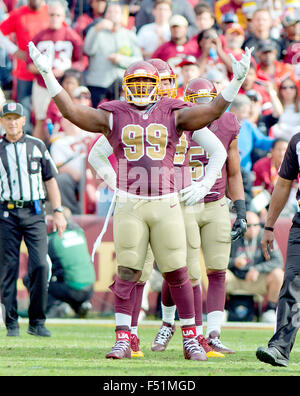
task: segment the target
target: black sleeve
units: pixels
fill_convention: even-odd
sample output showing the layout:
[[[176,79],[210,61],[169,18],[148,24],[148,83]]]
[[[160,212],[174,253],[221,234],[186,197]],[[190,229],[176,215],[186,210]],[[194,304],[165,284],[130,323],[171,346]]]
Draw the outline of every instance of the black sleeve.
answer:
[[[278,173],[280,177],[281,177],[288,180],[293,180],[297,179],[299,171],[299,165],[298,154],[300,159],[300,133],[298,133],[292,137],[290,141],[283,160]]]
[[[42,169],[42,177],[43,181],[45,181],[49,180],[57,175],[58,173],[56,166],[54,162],[51,157],[49,152],[44,144],[42,144],[40,148],[42,153],[41,165]]]

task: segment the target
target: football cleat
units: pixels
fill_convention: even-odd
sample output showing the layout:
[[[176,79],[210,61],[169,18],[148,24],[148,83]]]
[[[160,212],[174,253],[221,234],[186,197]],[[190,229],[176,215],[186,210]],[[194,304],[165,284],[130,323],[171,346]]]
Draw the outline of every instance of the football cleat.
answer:
[[[197,340],[200,346],[202,346],[202,347],[206,353],[206,355],[208,358],[213,357],[225,358],[225,355],[221,353],[216,351],[211,347],[209,346],[207,341],[203,335],[199,335],[198,337],[197,335]]]
[[[140,350],[139,345],[140,340],[139,339],[135,334],[131,334],[130,347],[131,345],[131,357],[138,357],[136,358],[144,357],[144,353]]]
[[[273,366],[287,367],[289,363],[289,360],[281,354],[277,348],[273,347],[263,348],[265,347],[259,347],[256,352],[256,358],[265,363],[271,364]]]
[[[222,344],[222,343],[219,338],[219,334],[217,332],[213,331],[209,336],[207,339],[207,342],[208,344],[214,351],[219,352],[225,354],[233,354],[236,352],[234,351]]]
[[[153,351],[159,351],[161,352],[165,350],[170,340],[174,334],[176,329],[175,324],[173,325],[163,322],[163,323],[158,332],[152,344],[151,349]]]
[[[183,346],[184,358],[188,360],[206,361],[208,359],[205,351],[202,346],[198,343],[197,339],[193,337],[194,338],[184,338],[183,341]]]
[[[116,332],[116,342],[109,353],[105,355],[107,359],[111,358],[112,359],[121,359],[126,358],[130,359],[131,358],[130,337],[130,331],[121,329],[117,329]]]

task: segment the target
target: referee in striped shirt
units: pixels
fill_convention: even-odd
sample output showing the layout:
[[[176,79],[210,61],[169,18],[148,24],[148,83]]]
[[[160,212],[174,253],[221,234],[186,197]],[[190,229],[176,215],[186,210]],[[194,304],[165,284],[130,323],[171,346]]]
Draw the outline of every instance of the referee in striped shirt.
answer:
[[[29,265],[28,272],[30,279],[30,302],[28,311],[29,321],[28,334],[47,337],[51,335],[49,331],[45,326],[49,267],[47,263],[47,232],[45,219],[44,202],[46,197],[45,190],[54,211],[53,220],[54,231],[62,235],[66,226],[66,221],[62,212],[60,192],[55,178],[57,171],[55,166],[44,143],[40,140],[27,135],[23,131],[25,120],[24,111],[22,105],[18,103],[8,103],[3,105],[0,120],[5,132],[4,136],[0,141],[0,285],[2,309],[5,313],[4,317],[8,336],[19,336],[19,330],[17,308],[17,283],[19,268],[20,245],[23,237],[29,253]]]

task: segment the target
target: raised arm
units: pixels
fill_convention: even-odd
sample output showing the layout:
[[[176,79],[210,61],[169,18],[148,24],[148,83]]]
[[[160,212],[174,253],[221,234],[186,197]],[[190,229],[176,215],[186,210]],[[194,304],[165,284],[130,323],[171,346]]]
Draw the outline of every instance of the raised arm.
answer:
[[[179,132],[186,131],[193,131],[204,127],[222,115],[238,93],[248,72],[250,64],[251,55],[253,48],[250,49],[246,48],[246,52],[240,61],[237,61],[232,55],[231,58],[233,73],[233,78],[227,87],[223,89],[219,95],[210,103],[177,110],[175,114],[176,120],[176,127]]]
[[[44,80],[50,95],[53,99],[62,114],[62,116],[80,128],[87,131],[98,133],[100,132],[106,135],[110,132],[109,121],[110,113],[103,110],[97,110],[91,107],[77,104],[74,103],[69,95],[63,88],[56,79],[52,71],[47,57],[41,53],[35,46],[33,42],[29,42],[29,54],[38,70]]]

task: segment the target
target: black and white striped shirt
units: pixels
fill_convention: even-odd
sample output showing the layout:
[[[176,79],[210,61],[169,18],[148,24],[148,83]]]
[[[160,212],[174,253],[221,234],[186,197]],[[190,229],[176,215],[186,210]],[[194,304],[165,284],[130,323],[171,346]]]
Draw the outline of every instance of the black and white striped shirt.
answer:
[[[25,134],[16,142],[9,142],[4,136],[0,141],[0,201],[32,201],[45,199],[45,193],[43,185],[43,181],[47,181],[53,177],[58,173],[55,165],[44,143],[40,140]]]

